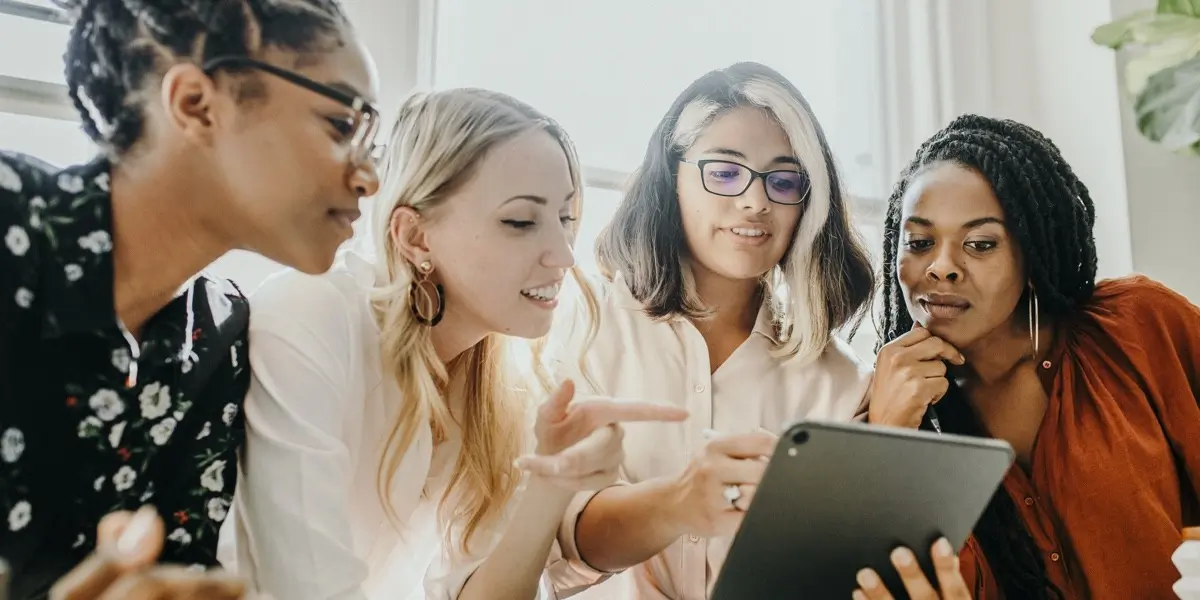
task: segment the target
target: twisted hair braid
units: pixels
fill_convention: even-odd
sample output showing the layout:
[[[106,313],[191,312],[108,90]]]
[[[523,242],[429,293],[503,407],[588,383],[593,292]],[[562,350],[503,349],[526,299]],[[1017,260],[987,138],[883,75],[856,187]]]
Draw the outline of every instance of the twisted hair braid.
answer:
[[[309,52],[341,42],[340,31],[348,23],[338,0],[75,0],[57,3],[75,16],[65,57],[66,78],[69,94],[80,115],[84,132],[114,157],[124,154],[140,139],[144,126],[144,88],[148,78],[159,76],[174,63],[190,61],[200,65],[217,56],[254,56],[270,45],[296,52]],[[250,85],[239,92],[240,99],[249,95],[254,88]]]

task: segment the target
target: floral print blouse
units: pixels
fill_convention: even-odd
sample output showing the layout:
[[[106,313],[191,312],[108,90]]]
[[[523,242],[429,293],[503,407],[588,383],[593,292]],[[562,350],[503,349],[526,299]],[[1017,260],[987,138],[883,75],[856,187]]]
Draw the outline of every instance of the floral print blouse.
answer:
[[[9,562],[17,585],[23,573],[49,563],[74,564],[95,546],[95,527],[105,513],[153,504],[166,522],[164,562],[214,566],[218,532],[229,508],[236,477],[236,453],[244,437],[241,408],[250,378],[246,351],[249,309],[245,297],[229,282],[200,275],[188,282],[171,302],[145,324],[139,343],[120,323],[115,313],[112,220],[108,162],[103,160],[59,171],[26,156],[0,152],[0,556]]]

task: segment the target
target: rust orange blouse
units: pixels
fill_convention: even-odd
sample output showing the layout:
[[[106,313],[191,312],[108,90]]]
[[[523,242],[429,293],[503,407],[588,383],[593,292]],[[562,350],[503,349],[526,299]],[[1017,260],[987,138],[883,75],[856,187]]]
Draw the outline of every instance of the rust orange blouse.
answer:
[[[1030,471],[1014,465],[1004,482],[1042,554],[1048,576],[1068,598],[1137,600],[1175,599],[1170,586],[1180,577],[1169,558],[1181,543],[1181,528],[1200,523],[1200,392],[1200,308],[1164,286],[1145,277],[1138,276],[1100,282],[1091,301],[1078,314],[1058,325],[1054,345],[1040,368],[1049,403],[1033,452]],[[961,554],[963,574],[982,600],[1004,597],[978,545],[971,538]]]

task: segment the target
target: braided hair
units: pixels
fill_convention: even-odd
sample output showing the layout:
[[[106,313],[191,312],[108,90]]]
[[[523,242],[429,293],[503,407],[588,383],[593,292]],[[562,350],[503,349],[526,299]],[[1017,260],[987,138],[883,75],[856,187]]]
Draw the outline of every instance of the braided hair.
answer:
[[[902,199],[911,180],[934,165],[949,163],[972,169],[988,181],[1000,203],[1008,227],[1022,250],[1029,280],[1038,295],[1039,309],[1052,318],[1068,315],[1093,294],[1097,269],[1097,255],[1093,232],[1096,211],[1088,190],[1074,173],[1055,145],[1038,131],[1017,122],[965,114],[955,120],[923,144],[904,171],[889,201],[884,234],[883,306],[879,348],[913,328],[896,273]],[[1063,596],[1046,576],[1045,565],[1009,494],[1002,488],[993,495],[975,530],[975,536],[1007,597],[1036,600]],[[970,410],[963,393],[953,382],[937,408],[944,431],[972,435],[986,435]]]
[[[296,52],[320,51],[342,43],[339,35],[348,22],[338,0],[67,0],[56,2],[73,14],[74,20],[65,57],[66,80],[70,96],[80,115],[85,133],[114,157],[124,154],[141,138],[144,126],[144,87],[150,78],[162,75],[171,65],[187,61],[200,65],[218,56],[255,56],[271,45]],[[262,92],[250,80],[236,90],[240,101]]]

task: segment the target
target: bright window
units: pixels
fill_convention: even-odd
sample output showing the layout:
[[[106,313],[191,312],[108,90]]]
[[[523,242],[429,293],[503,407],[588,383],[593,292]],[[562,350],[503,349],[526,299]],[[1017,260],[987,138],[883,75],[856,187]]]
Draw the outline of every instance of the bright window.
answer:
[[[74,111],[65,100],[65,94],[60,93],[65,83],[63,57],[67,44],[69,27],[53,19],[52,3],[42,0],[0,0],[0,148],[29,154],[60,167],[85,162],[94,157],[97,149],[75,121],[41,116],[49,113],[71,115]]]
[[[43,21],[0,12],[0,75],[36,81],[65,84],[63,57],[67,45],[69,26],[60,23]],[[24,2],[19,4],[50,6],[48,2]]]
[[[77,122],[6,113],[0,113],[0,148],[25,153],[60,167],[87,162],[96,156],[97,148],[81,130]]]
[[[792,0],[786,3],[772,0],[690,0],[685,3],[647,2],[643,0],[509,0],[505,2],[479,2],[475,0],[438,0],[434,83],[436,87],[481,86],[509,93],[543,110],[562,123],[575,140],[585,165],[626,172],[640,163],[648,137],[677,94],[704,72],[744,60],[758,61],[779,70],[802,90],[825,128],[855,195],[879,198],[886,191],[879,167],[882,163],[881,39],[876,0]]]

